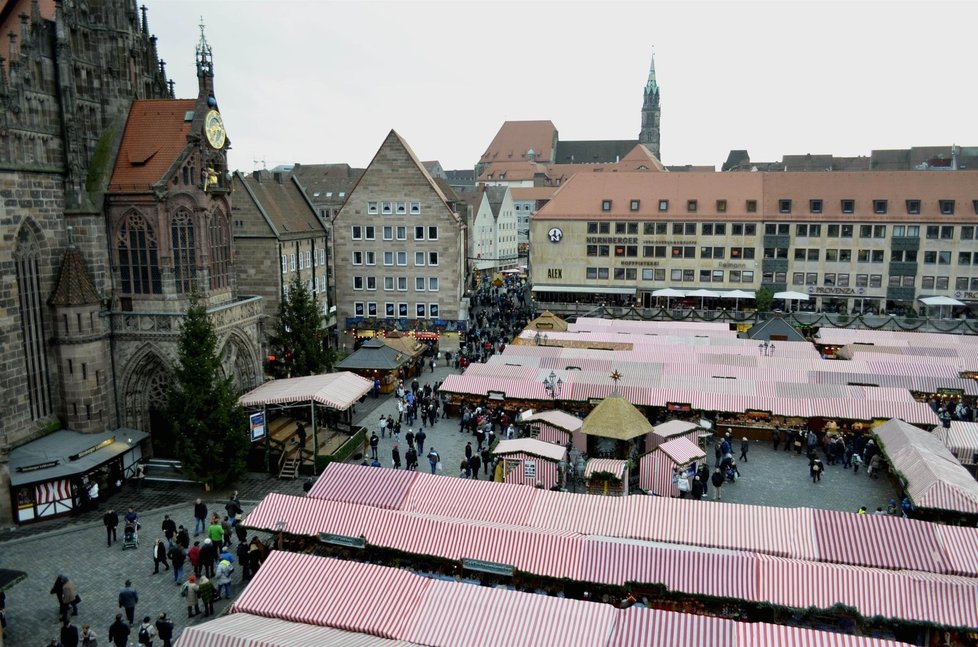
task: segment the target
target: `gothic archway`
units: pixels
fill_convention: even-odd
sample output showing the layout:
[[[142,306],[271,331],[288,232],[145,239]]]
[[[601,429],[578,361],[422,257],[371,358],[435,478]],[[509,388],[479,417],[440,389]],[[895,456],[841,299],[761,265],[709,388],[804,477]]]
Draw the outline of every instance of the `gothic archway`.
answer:
[[[134,359],[125,384],[124,401],[124,426],[150,433],[153,444],[153,454],[161,456],[173,456],[175,452],[172,430],[168,424],[166,414],[169,390],[172,380],[172,372],[163,360],[154,351],[147,351],[140,357]]]
[[[254,388],[258,383],[257,364],[255,356],[247,342],[237,335],[231,334],[225,343],[219,355],[223,376],[232,378],[232,387],[237,395],[243,393]]]

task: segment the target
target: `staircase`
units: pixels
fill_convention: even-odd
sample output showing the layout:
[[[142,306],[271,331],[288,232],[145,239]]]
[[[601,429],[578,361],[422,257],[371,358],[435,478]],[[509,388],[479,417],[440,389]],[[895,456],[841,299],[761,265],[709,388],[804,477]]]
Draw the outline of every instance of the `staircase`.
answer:
[[[300,466],[300,460],[296,457],[291,458],[287,458],[283,460],[279,475],[280,479],[294,479],[298,477]]]

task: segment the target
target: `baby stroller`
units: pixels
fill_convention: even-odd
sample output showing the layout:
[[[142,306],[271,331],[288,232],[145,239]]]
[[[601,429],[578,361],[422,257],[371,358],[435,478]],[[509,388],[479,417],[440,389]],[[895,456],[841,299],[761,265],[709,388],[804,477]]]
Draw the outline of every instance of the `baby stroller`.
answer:
[[[139,526],[138,522],[126,522],[124,526],[124,539],[122,547],[125,550],[131,548],[138,548],[139,543],[138,534]]]

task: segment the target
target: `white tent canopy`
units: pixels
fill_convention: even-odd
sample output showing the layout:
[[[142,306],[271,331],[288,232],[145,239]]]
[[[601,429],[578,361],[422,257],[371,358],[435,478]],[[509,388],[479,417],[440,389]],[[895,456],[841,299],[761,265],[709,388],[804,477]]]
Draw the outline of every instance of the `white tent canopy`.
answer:
[[[326,374],[268,381],[240,397],[238,401],[243,407],[255,407],[273,404],[293,403],[313,401],[341,411],[348,409],[363,396],[370,392],[373,385],[372,381],[350,372],[338,372]]]
[[[729,298],[738,299],[742,298],[747,299],[753,299],[757,296],[754,291],[747,291],[738,289],[724,292],[720,294],[720,298],[724,298],[729,299]]]
[[[923,297],[918,300],[928,306],[964,306],[964,303],[956,299],[945,296],[932,296],[930,297]]]
[[[793,291],[786,291],[784,292],[779,292],[774,294],[772,298],[777,299],[809,301],[809,295],[805,293]]]
[[[684,291],[671,288],[664,288],[662,289],[654,290],[651,295],[657,297],[661,296],[668,297],[682,297],[686,296],[686,292]]]

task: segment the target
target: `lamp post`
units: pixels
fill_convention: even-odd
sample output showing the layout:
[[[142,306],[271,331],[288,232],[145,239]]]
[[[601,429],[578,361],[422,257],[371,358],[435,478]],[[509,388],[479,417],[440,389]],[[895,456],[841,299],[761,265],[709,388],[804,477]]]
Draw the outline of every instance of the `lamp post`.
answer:
[[[773,356],[775,351],[775,344],[766,340],[759,344],[758,348],[760,353],[765,356]]]
[[[545,389],[552,399],[553,401],[554,408],[556,408],[556,400],[560,395],[563,383],[563,381],[552,370],[548,377],[544,379],[543,384]]]

